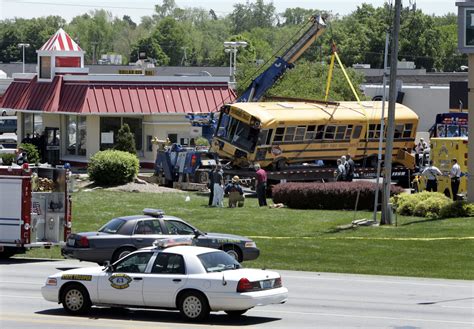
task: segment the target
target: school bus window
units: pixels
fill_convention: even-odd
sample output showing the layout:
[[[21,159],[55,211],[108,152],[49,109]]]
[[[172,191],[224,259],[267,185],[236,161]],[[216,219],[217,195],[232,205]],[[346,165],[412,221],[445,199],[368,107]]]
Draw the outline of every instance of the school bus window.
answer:
[[[361,134],[362,128],[362,126],[356,126],[354,129],[352,137],[354,139],[359,139]]]
[[[315,131],[316,127],[315,125],[310,125],[309,127],[308,125],[305,136],[305,140],[311,140],[313,139],[315,135]]]
[[[407,138],[411,137],[413,128],[413,124],[409,123],[410,124],[405,124],[403,135],[403,138]]]
[[[283,135],[284,137],[285,128],[283,127],[279,127],[281,128],[277,128],[275,133],[274,142],[279,142],[283,141]]]
[[[271,140],[273,132],[273,129],[269,129],[268,132],[266,140],[266,143],[264,144],[269,145],[271,144]]]
[[[257,143],[257,145],[268,145],[268,143],[266,143],[269,130],[262,130],[259,135]]]
[[[405,126],[401,125],[396,125],[394,135],[394,139],[399,139],[402,137],[403,127]]]
[[[332,140],[334,139],[334,135],[336,130],[336,126],[327,126],[325,131],[324,138],[326,140]]]
[[[380,124],[371,124],[369,125],[368,138],[370,139],[374,139],[379,138],[380,134]]]
[[[344,139],[346,140],[350,140],[350,137],[352,133],[353,127],[353,125],[349,125],[348,124],[347,129],[345,133]]]
[[[296,127],[287,127],[286,130],[284,138],[285,143],[287,141],[293,141],[296,129]]]
[[[345,132],[347,127],[345,126],[338,126],[336,132],[336,134],[335,139],[338,140],[343,140],[345,135]]]
[[[296,130],[296,132],[294,140],[297,141],[303,141],[305,135],[306,127],[304,126],[298,126]]]
[[[317,128],[317,130],[315,138],[316,140],[320,140],[323,139],[323,138],[325,127],[324,125],[319,125]]]

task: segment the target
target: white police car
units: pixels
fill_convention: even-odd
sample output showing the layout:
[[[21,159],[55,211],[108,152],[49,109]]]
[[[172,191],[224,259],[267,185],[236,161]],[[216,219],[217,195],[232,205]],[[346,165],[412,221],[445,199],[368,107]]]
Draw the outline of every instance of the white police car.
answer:
[[[236,260],[223,251],[208,248],[192,246],[165,246],[170,241],[160,241],[161,245],[140,249],[119,260],[112,265],[73,269],[57,273],[48,277],[46,283],[41,289],[43,297],[49,301],[61,303],[66,311],[72,314],[82,314],[87,312],[93,304],[118,307],[179,309],[186,319],[197,321],[204,320],[211,311],[223,311],[232,316],[239,316],[255,306],[286,303],[289,291],[282,285],[281,276],[277,272],[255,269],[243,269]]]

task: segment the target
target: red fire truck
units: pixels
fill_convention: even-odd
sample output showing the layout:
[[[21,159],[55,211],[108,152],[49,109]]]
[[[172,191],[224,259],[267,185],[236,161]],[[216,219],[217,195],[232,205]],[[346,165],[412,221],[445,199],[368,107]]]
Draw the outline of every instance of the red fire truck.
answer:
[[[49,247],[63,244],[71,230],[71,201],[68,189],[68,171],[63,168],[41,167],[30,167],[26,164],[21,167],[0,166],[0,258],[8,258],[15,254],[24,253],[27,249],[35,247]]]

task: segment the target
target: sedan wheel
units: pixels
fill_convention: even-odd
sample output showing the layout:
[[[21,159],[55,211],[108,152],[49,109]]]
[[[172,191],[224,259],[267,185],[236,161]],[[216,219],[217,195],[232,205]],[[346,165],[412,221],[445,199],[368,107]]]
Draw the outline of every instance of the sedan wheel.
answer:
[[[112,262],[114,262],[124,257],[134,251],[134,249],[130,248],[122,248],[116,251],[115,252],[112,258]]]
[[[225,248],[224,246],[224,251],[238,262],[242,262],[243,259],[242,258],[240,250],[237,248],[239,247],[227,246]]]
[[[201,321],[208,317],[210,310],[206,298],[201,293],[195,292],[189,292],[184,294],[181,299],[180,305],[180,310],[182,314],[189,320],[196,321]]]
[[[63,296],[61,301],[63,305],[63,307],[68,313],[76,315],[85,313],[90,309],[91,303],[87,291],[82,286],[78,285],[71,285],[64,290]]]

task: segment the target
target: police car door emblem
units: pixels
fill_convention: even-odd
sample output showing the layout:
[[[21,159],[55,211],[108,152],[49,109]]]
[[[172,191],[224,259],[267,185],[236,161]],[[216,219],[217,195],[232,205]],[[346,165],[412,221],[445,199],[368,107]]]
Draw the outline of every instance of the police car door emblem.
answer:
[[[125,274],[114,274],[108,279],[111,283],[111,286],[116,289],[125,289],[129,287],[129,284],[132,280],[133,279],[129,276]]]

